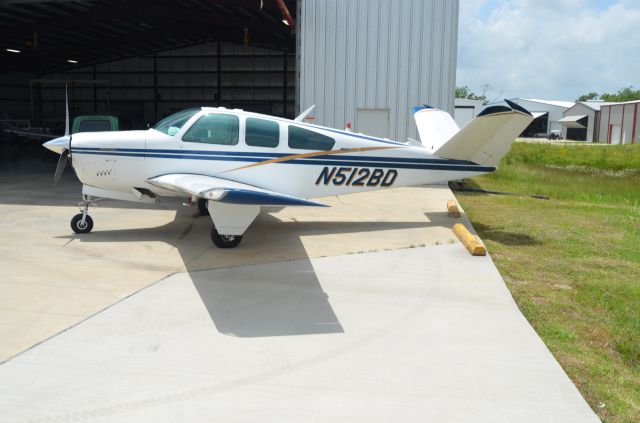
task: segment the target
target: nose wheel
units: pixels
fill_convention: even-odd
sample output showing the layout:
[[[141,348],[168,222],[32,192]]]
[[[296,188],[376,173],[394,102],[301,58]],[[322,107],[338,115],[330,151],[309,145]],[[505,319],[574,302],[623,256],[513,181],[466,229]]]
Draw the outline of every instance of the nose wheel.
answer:
[[[81,213],[75,215],[71,220],[70,224],[71,228],[74,232],[79,234],[88,233],[93,229],[93,222],[92,218],[88,214],[88,209],[90,205],[97,205],[87,196],[83,196],[83,201],[79,203],[80,209]]]
[[[83,213],[80,213],[75,215],[72,219],[70,223],[71,228],[74,232],[79,234],[88,233],[92,230],[93,226],[93,221],[90,216]]]

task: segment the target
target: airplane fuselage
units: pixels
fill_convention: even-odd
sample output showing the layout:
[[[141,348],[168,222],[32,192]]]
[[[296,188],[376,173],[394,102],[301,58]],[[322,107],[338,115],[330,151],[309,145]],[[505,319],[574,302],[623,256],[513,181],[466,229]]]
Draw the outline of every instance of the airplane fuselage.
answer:
[[[128,196],[133,188],[144,188],[159,196],[177,196],[177,192],[162,189],[149,183],[149,179],[160,175],[178,173],[214,176],[302,198],[311,198],[345,194],[384,188],[428,184],[469,177],[493,171],[495,167],[487,167],[464,161],[434,157],[423,147],[315,125],[236,110],[220,108],[204,108],[195,114],[173,135],[156,130],[85,133],[73,134],[71,145],[72,164],[87,193],[92,194],[95,188]],[[206,115],[224,115],[237,117],[237,142],[233,145],[191,141],[185,136],[198,119]],[[278,137],[268,146],[249,146],[247,119],[270,122]],[[299,138],[301,130],[320,135],[334,142],[329,150],[316,150],[313,145],[301,145],[307,148],[291,148],[289,134],[293,130]]]
[[[245,232],[264,206],[327,206],[308,199],[388,188],[429,184],[470,177],[493,171],[510,146],[515,136],[532,121],[531,113],[506,100],[508,106],[493,106],[486,109],[460,131],[448,113],[426,106],[415,107],[413,112],[423,144],[399,142],[305,123],[301,121],[312,107],[293,120],[278,118],[235,109],[213,108],[189,109],[168,116],[146,131],[101,132],[69,134],[46,143],[46,147],[61,154],[53,181],[59,180],[69,158],[83,186],[83,208],[71,221],[71,229],[77,233],[89,233],[93,227],[93,221],[87,212],[95,197],[132,201],[155,202],[162,196],[186,197],[212,218],[211,239],[219,248],[237,247]]]

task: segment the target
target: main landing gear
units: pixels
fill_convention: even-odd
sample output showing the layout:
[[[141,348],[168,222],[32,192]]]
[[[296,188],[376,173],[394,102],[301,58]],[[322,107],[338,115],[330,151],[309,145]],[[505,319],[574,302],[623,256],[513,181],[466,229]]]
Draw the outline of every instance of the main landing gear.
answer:
[[[222,248],[232,248],[236,247],[240,243],[242,239],[242,235],[220,235],[214,226],[212,226],[210,233],[211,240],[217,247]]]
[[[88,209],[90,205],[97,205],[91,200],[89,196],[83,196],[83,201],[79,203],[80,209],[81,213],[75,215],[71,220],[70,225],[72,230],[76,233],[80,234],[89,233],[93,228],[93,222],[92,218],[88,214]]]
[[[209,200],[204,204],[212,220],[213,225],[210,232],[210,236],[213,243],[219,248],[233,248],[239,245],[242,240],[242,236],[246,230],[260,212],[260,206],[255,205],[231,204]]]
[[[199,198],[197,201],[197,205],[199,212],[200,210],[201,215],[206,216],[210,214],[207,205],[207,200],[203,198]]]

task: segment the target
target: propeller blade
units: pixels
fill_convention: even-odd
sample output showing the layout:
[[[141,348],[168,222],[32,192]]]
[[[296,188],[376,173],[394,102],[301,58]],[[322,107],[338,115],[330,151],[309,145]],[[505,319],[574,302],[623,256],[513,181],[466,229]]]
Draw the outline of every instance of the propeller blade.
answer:
[[[65,122],[65,136],[68,136],[70,131],[69,124],[69,116],[68,95],[68,87],[66,83],[65,85],[65,107],[66,111]]]
[[[53,184],[55,187],[57,183],[61,177],[64,171],[66,166],[69,153],[69,149],[63,149],[62,154],[61,152],[60,157],[55,171]]]

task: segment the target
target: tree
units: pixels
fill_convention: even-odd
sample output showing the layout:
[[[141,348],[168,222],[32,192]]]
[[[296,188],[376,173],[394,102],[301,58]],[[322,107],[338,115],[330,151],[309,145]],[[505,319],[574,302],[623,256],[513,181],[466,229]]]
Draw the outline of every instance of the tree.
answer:
[[[599,96],[598,93],[594,92],[589,92],[588,94],[584,94],[578,97],[577,100],[578,101],[585,101],[589,100],[598,99]]]
[[[640,90],[634,90],[632,85],[621,89],[617,93],[613,94],[603,93],[600,97],[602,100],[612,102],[623,102],[627,101],[640,100]]]
[[[590,92],[587,94],[582,95],[578,97],[577,101],[585,101],[593,99],[598,99],[609,102],[623,102],[627,101],[640,100],[640,90],[634,90],[632,85],[621,89],[617,93],[613,94],[604,93],[601,95],[599,95],[595,92]]]
[[[487,99],[485,93],[489,86],[487,85],[485,89],[483,85],[484,91],[482,95],[477,95],[470,90],[468,86],[456,87],[455,90],[455,98],[467,99],[476,100],[481,100],[483,105],[487,105]]]

